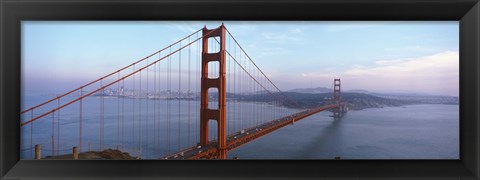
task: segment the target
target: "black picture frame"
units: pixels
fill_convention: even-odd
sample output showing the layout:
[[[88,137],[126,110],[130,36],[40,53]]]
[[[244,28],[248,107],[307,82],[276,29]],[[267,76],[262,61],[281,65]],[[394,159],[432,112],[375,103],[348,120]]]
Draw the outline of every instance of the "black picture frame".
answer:
[[[479,156],[479,135],[480,129],[479,116],[480,24],[480,4],[478,0],[293,0],[181,0],[174,1],[168,0],[125,0],[110,1],[106,0],[37,0],[0,0],[1,31],[0,70],[0,179],[23,179],[38,178],[45,179],[90,178],[133,179],[152,178],[207,179],[222,178],[254,179],[258,178],[269,179],[442,179],[480,179]],[[416,20],[458,20],[460,25],[460,160],[290,160],[191,161],[158,161],[144,160],[140,161],[114,160],[107,161],[71,160],[47,161],[19,160],[20,120],[20,69],[21,43],[20,24],[21,20]]]

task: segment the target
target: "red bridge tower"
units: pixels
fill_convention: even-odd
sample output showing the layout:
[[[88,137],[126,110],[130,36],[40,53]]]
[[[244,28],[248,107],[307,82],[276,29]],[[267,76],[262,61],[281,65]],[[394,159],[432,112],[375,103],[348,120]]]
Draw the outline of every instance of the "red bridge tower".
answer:
[[[227,134],[226,129],[226,76],[225,78],[226,70],[226,50],[225,46],[226,42],[226,27],[222,24],[219,28],[210,30],[205,27],[203,28],[202,49],[202,64],[201,87],[201,97],[200,120],[200,145],[204,146],[208,144],[208,134],[209,130],[208,123],[211,119],[217,121],[218,143],[218,148],[217,159],[226,159]],[[218,109],[209,109],[208,104],[208,90],[212,88],[217,88],[218,92]],[[208,48],[209,46],[208,39],[212,37],[220,37],[220,48],[219,52],[209,53]],[[219,65],[219,78],[209,78],[208,73],[208,63],[217,61]]]

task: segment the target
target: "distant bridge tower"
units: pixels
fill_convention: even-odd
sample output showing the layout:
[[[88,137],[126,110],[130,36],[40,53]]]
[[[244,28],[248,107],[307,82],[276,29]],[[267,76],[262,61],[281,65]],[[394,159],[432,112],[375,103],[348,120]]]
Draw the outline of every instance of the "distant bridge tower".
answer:
[[[333,101],[338,107],[334,109],[333,114],[334,119],[339,119],[341,115],[340,114],[340,113],[341,93],[341,83],[340,79],[334,79],[334,86]]]
[[[210,30],[205,27],[203,28],[202,49],[202,64],[201,87],[201,96],[200,119],[200,145],[205,147],[209,142],[208,135],[209,129],[208,124],[209,120],[213,120],[217,121],[218,143],[217,159],[226,159],[227,136],[226,125],[226,76],[225,78],[226,70],[226,50],[225,46],[226,42],[226,27],[222,24],[219,28]],[[209,109],[208,104],[208,90],[211,88],[217,88],[218,92],[218,109]],[[218,52],[209,53],[208,46],[209,48],[208,39],[212,37],[220,37],[220,47]],[[219,66],[218,65],[219,78],[209,78],[208,73],[208,64],[211,62],[218,62]]]
[[[333,111],[333,116],[335,120],[337,120],[341,118],[346,111],[347,110],[345,105],[341,100],[341,83],[340,79],[334,79],[334,86],[333,99],[333,103],[337,105],[337,108],[334,108]]]

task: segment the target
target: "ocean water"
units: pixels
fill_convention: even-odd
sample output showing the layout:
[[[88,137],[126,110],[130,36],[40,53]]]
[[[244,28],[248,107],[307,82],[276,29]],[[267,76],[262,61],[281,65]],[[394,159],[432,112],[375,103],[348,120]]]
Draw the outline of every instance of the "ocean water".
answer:
[[[341,120],[333,120],[328,112],[321,112],[292,125],[288,126],[232,151],[228,155],[233,157],[237,156],[241,159],[333,159],[337,157],[344,159],[459,159],[459,105],[441,105],[412,105],[401,107],[371,108],[358,111],[349,111]]]
[[[356,111],[349,111],[341,120],[334,120],[330,116],[331,112],[326,111],[319,113],[269,134],[227,153],[229,158],[237,157],[241,159],[333,159],[338,156],[344,159],[459,159],[459,105],[427,105],[412,105],[400,107],[372,108]],[[199,101],[162,100],[154,102],[154,100],[104,97],[104,117],[100,116],[100,97],[88,97],[82,103],[82,152],[101,149],[100,136],[100,119],[104,118],[104,148],[118,149],[129,153],[134,156],[140,156],[144,159],[155,159],[188,147],[195,146],[198,141],[198,127]],[[21,159],[33,159],[33,146],[39,143],[42,147],[42,156],[70,154],[73,146],[79,146],[79,135],[80,103],[75,103],[53,115],[49,115],[21,128]],[[268,120],[276,118],[274,111],[284,114],[294,113],[299,110],[277,107],[261,103],[227,102],[228,133],[236,132]],[[50,98],[45,96],[25,97],[22,102],[22,107],[29,107]],[[214,140],[217,132],[214,128],[210,128],[210,139]],[[30,117],[32,113],[27,113],[22,116],[22,121]],[[37,110],[34,115],[41,114],[41,110]],[[52,103],[52,108],[58,104]],[[211,127],[215,125],[212,121]],[[123,108],[125,113],[121,113]]]

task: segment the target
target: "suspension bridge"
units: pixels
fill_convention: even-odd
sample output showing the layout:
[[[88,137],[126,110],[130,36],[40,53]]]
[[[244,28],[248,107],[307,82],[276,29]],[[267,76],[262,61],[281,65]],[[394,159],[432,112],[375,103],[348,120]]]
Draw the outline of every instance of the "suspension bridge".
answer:
[[[53,157],[71,152],[71,147],[77,147],[79,152],[98,151],[109,149],[116,149],[133,154],[144,159],[227,159],[227,152],[268,134],[283,127],[294,123],[319,112],[328,110],[333,112],[332,118],[339,120],[347,110],[346,104],[341,101],[341,79],[334,79],[332,98],[315,108],[305,108],[282,92],[256,64],[228,29],[223,24],[215,29],[202,28],[158,51],[115,71],[63,94],[57,94],[47,99],[38,100],[32,105],[21,111],[21,154],[23,159],[34,158],[34,146],[40,144],[44,153]]]

